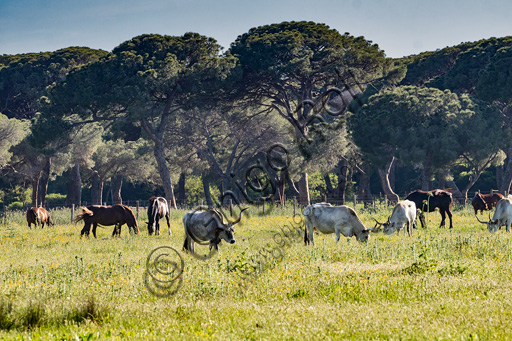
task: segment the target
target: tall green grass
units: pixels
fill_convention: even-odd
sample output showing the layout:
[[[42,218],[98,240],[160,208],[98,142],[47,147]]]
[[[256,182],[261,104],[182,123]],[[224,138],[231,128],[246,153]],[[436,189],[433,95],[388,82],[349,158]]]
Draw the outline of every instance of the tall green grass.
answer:
[[[172,235],[148,236],[143,224],[145,217],[143,210],[139,212],[140,235],[130,235],[125,227],[120,238],[110,238],[112,227],[98,230],[98,239],[80,239],[81,224],[69,224],[70,212],[63,210],[52,213],[58,226],[42,229],[28,229],[22,211],[0,227],[0,291],[0,338],[13,339],[225,339],[511,339],[512,332],[508,326],[512,312],[511,261],[512,237],[502,230],[492,236],[468,209],[454,211],[454,229],[438,229],[440,217],[436,211],[427,215],[428,228],[415,230],[412,237],[373,233],[368,244],[358,244],[355,239],[342,239],[337,245],[332,235],[316,235],[316,247],[305,247],[301,236],[295,236],[292,242],[282,247],[282,257],[274,257],[267,252],[277,247],[275,236],[281,226],[292,223],[293,208],[275,209],[269,216],[260,216],[261,208],[251,208],[250,213],[235,229],[236,244],[221,243],[219,253],[204,262],[182,252],[184,234],[181,218],[186,210],[172,211]],[[146,258],[153,249],[165,245],[180,251],[185,264],[181,288],[172,296],[161,298],[152,295],[144,285]],[[385,220],[393,208],[379,205],[366,208],[358,205],[357,211],[366,227],[374,226],[373,218]],[[199,254],[208,254],[208,246],[195,246]],[[252,275],[249,281],[245,275],[249,269]]]

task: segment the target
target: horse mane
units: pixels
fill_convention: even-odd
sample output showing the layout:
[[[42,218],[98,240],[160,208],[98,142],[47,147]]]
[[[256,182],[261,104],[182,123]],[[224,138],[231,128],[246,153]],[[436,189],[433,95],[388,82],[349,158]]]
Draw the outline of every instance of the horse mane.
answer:
[[[136,228],[138,228],[138,224],[134,214],[132,210],[128,206],[122,205],[123,208],[125,213],[125,217],[128,224],[135,227]]]
[[[93,212],[89,209],[86,207],[81,207],[82,209],[82,213],[77,215],[74,219],[74,223],[76,223],[83,219],[85,215],[86,216],[93,216]]]

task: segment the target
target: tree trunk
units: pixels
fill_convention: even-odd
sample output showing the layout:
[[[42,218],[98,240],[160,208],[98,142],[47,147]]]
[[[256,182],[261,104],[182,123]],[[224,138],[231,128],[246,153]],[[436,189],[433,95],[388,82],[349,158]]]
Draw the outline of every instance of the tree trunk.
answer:
[[[310,200],[308,184],[308,175],[306,172],[302,172],[304,173],[301,173],[301,177],[298,184],[299,186],[299,204],[305,206],[309,205],[310,204]]]
[[[395,203],[399,201],[399,197],[393,190],[393,189],[390,184],[389,179],[389,174],[391,171],[393,164],[396,160],[393,156],[392,159],[387,165],[384,169],[378,169],[378,173],[382,188],[388,200]]]
[[[213,202],[210,191],[209,182],[206,176],[203,176],[202,178],[204,194],[205,194],[206,204],[209,207],[213,207]]]
[[[111,180],[111,184],[112,198],[113,204],[122,204],[122,198],[121,194],[122,188],[123,179],[123,175],[114,175]]]
[[[186,177],[185,173],[181,173],[180,176],[178,183],[178,202],[180,205],[184,205],[186,204],[186,200],[185,185]]]
[[[500,189],[503,187],[503,180],[504,174],[503,169],[503,165],[500,165],[496,167],[496,173],[497,187],[501,194],[502,193]],[[505,161],[506,163],[506,160]]]
[[[429,152],[427,156],[427,159],[422,170],[421,177],[422,175],[422,187],[421,189],[425,191],[431,190],[431,181],[433,156],[431,152]]]
[[[329,173],[323,176],[326,187],[326,191],[328,195],[328,197],[332,197],[333,191],[334,193],[334,188],[331,181],[330,176],[330,174]]]
[[[32,207],[38,207],[39,202],[38,201],[38,197],[39,182],[41,175],[41,170],[32,180]]]
[[[100,177],[98,172],[95,169],[91,177],[91,203],[94,205],[101,205],[102,203],[103,181]]]
[[[47,206],[46,205],[46,197],[50,175],[52,158],[53,157],[49,156],[46,161],[45,165],[41,173],[38,186],[38,203],[43,207]]]
[[[357,197],[364,202],[364,203],[366,207],[368,203],[372,202],[372,196],[370,186],[371,185],[370,180],[369,170],[365,168],[365,173],[360,172],[359,188],[358,189]]]
[[[288,184],[289,191],[291,192],[291,196],[294,197],[298,198],[299,194],[299,192],[291,178],[288,172],[288,170],[286,170],[285,173],[286,180]]]
[[[176,203],[173,187],[172,181],[170,175],[169,169],[166,163],[164,150],[161,141],[157,142],[155,140],[154,149],[154,153],[157,163],[159,172],[164,189],[165,195],[169,203],[170,207],[175,209],[177,208]]]
[[[80,166],[78,161],[76,161],[74,166],[70,171],[70,177],[68,181],[68,193],[66,201],[66,205],[70,207],[73,203],[77,207],[81,205],[81,183]]]
[[[288,174],[283,171],[281,171],[280,174],[279,179],[277,183],[277,191],[279,195],[279,198],[281,206],[284,207],[286,203],[285,192],[285,184],[287,175]]]
[[[504,170],[501,182],[501,186],[499,187],[500,193],[506,195],[510,193],[510,190],[512,182],[512,148],[508,148],[506,152],[507,157],[506,158],[504,162]]]
[[[446,188],[446,179],[443,173],[444,172],[438,172],[438,176],[437,174],[438,180],[438,184],[437,188],[442,189]]]
[[[345,196],[347,184],[348,166],[348,162],[344,159],[342,159],[338,164],[339,173],[338,174],[338,182],[337,191],[336,204],[343,205],[345,205]]]

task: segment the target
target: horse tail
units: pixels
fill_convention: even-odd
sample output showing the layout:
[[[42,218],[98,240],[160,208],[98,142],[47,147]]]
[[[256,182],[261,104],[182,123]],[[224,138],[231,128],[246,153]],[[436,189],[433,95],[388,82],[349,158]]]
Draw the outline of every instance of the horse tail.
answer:
[[[77,215],[74,219],[75,224],[76,223],[83,219],[84,219],[85,216],[93,216],[93,212],[86,207],[81,207],[82,209],[82,213]]]

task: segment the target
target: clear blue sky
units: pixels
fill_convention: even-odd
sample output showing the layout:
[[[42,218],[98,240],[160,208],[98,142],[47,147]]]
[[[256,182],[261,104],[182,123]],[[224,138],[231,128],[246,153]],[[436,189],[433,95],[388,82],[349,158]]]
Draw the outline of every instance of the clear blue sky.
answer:
[[[225,49],[241,34],[253,27],[285,21],[309,20],[326,24],[342,33],[347,32],[353,35],[362,36],[378,44],[389,57],[400,57],[486,38],[512,35],[512,1],[508,0],[357,0],[256,0],[252,1],[236,0],[29,0],[0,0],[0,54],[13,54],[30,52],[51,51],[71,46],[85,46],[110,51],[119,44],[140,34],[153,33],[165,35],[181,35],[186,32],[195,32],[215,38]]]

